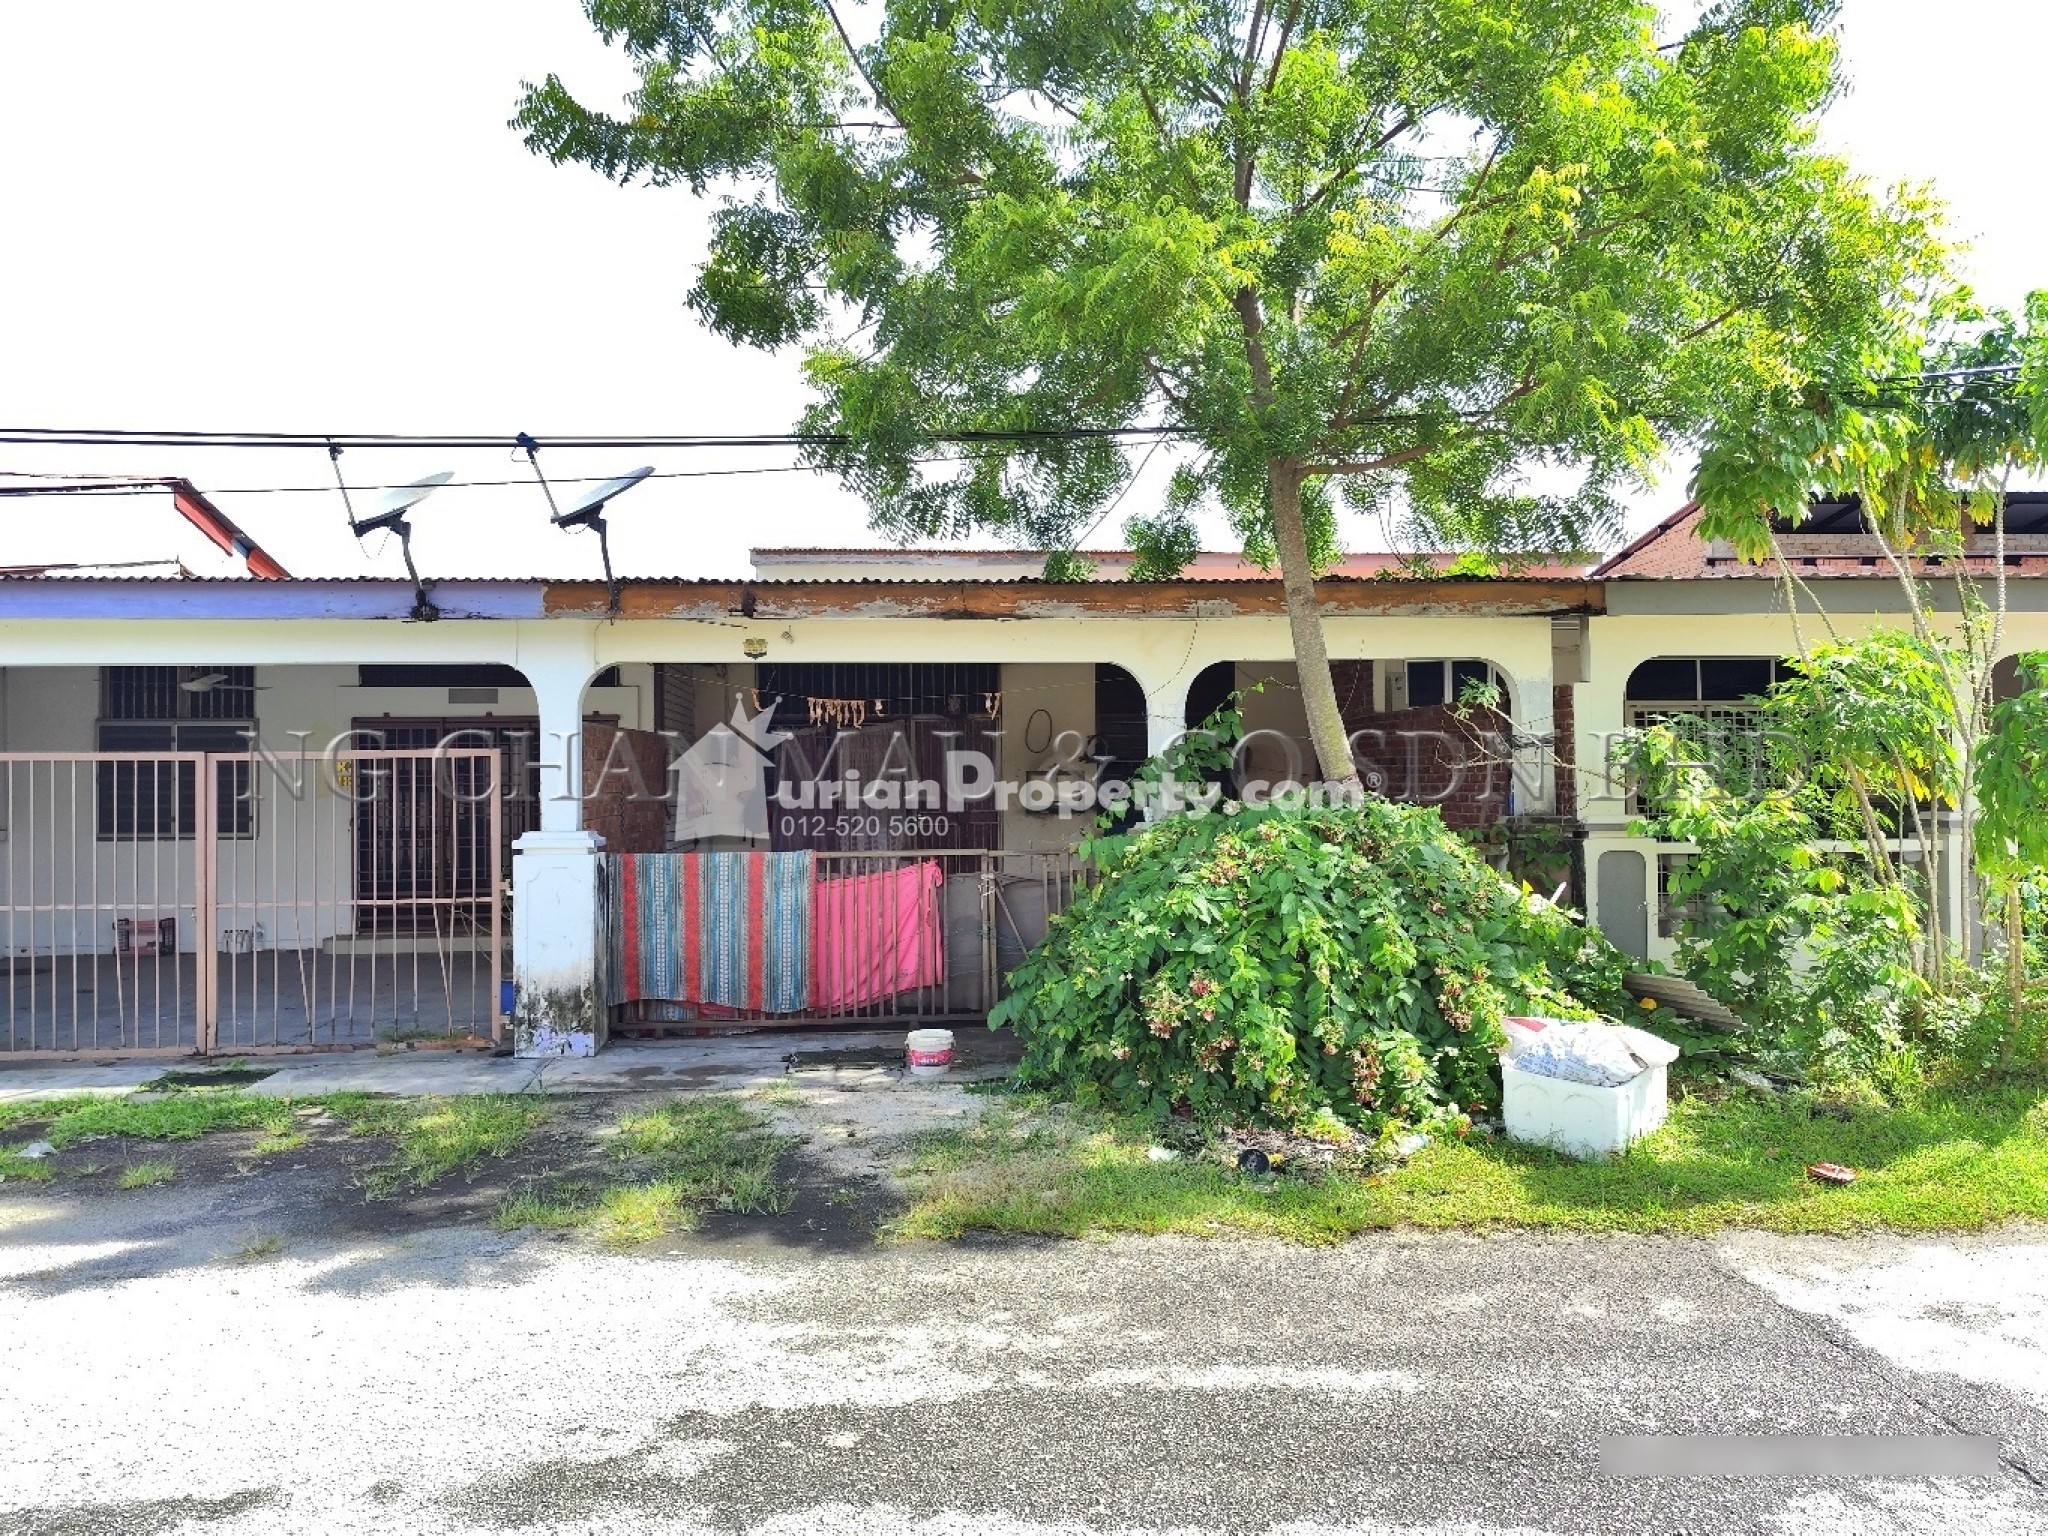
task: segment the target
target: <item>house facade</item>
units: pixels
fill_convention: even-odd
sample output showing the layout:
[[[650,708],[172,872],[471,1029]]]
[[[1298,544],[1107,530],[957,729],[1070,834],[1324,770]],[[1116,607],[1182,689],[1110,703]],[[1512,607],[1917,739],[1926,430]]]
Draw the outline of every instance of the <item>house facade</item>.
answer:
[[[1278,582],[1215,558],[1175,582],[1042,582],[1023,556],[762,551],[748,580],[436,581],[425,624],[410,582],[41,570],[0,576],[0,935],[13,975],[0,1052],[293,1050],[505,1033],[526,1053],[594,1051],[628,1017],[710,1024],[742,1017],[956,1017],[986,1010],[1008,965],[1073,888],[1073,849],[1097,813],[1090,795],[1170,745],[1236,692],[1248,733],[1230,768],[1232,794],[1315,780]],[[1351,571],[1319,586],[1347,727],[1372,787],[1443,806],[1447,821],[1539,846],[1617,944],[1648,959],[1670,953],[1659,862],[1684,853],[1630,837],[1631,807],[1600,771],[1609,737],[1659,710],[1737,708],[1798,645],[1779,585],[1700,546],[1682,513],[1596,571],[1552,566],[1491,580]],[[644,964],[645,893],[620,884],[619,858],[676,849],[796,856],[815,885],[803,941],[861,971],[789,1009],[742,988],[733,1003],[634,1013],[618,999],[619,966]],[[1904,618],[1893,579],[1855,554],[1813,553],[1806,571],[1844,633]],[[2013,581],[2007,650],[2048,649],[2048,583]],[[875,962],[916,912],[930,928],[931,965]],[[1487,684],[1493,709],[1457,708],[1471,684]],[[921,894],[901,907],[891,893],[914,867]]]

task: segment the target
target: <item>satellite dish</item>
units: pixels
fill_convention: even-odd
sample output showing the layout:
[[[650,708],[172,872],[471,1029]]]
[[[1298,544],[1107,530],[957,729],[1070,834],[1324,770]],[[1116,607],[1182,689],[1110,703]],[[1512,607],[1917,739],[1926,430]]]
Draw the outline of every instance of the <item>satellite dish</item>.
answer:
[[[405,513],[434,491],[452,480],[454,472],[440,472],[386,492],[380,499],[375,510],[367,517],[353,524],[358,537],[374,532],[398,527]]]
[[[591,489],[570,506],[555,513],[552,521],[558,526],[567,527],[587,526],[598,516],[609,501],[654,474],[654,466],[642,466],[625,475],[605,482]]]

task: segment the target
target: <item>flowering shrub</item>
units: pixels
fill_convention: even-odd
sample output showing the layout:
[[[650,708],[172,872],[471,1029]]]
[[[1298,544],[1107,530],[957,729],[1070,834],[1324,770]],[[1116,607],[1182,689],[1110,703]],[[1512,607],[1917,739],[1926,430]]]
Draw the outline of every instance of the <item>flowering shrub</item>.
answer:
[[[1603,939],[1508,883],[1445,827],[1435,810],[1373,800],[1359,807],[1238,809],[1174,817],[1111,845],[1098,881],[1073,903],[1011,977],[1012,991],[989,1019],[1024,1038],[1023,1078],[1134,1109],[1190,1108],[1201,1119],[1300,1127],[1332,1117],[1365,1128],[1432,1121],[1496,1103],[1503,1014],[1532,1012],[1579,1019],[1622,1008],[1622,957]]]

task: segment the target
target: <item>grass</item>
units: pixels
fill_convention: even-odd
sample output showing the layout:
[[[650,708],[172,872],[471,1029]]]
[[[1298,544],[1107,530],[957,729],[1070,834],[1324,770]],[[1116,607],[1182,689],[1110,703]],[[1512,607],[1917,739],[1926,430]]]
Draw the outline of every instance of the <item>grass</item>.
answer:
[[[291,1127],[294,1106],[287,1100],[257,1097],[237,1091],[187,1091],[160,1095],[99,1096],[75,1095],[46,1100],[0,1104],[0,1131],[19,1124],[48,1122],[42,1136],[59,1149],[96,1138],[121,1136],[160,1141],[191,1140],[215,1131],[258,1129],[281,1135]]]
[[[177,1164],[168,1160],[141,1161],[122,1170],[117,1182],[120,1189],[129,1190],[157,1187],[172,1181],[179,1172]]]
[[[340,1094],[321,1099],[321,1104],[357,1135],[386,1138],[393,1143],[393,1156],[369,1171],[364,1185],[371,1199],[386,1199],[427,1186],[456,1172],[473,1173],[485,1158],[506,1156],[550,1116],[551,1108],[546,1099],[530,1094],[501,1094],[438,1098],[385,1098],[362,1094]]]
[[[694,1097],[674,1099],[653,1109],[622,1118],[611,1131],[610,1150],[621,1177],[610,1183],[570,1182],[524,1191],[506,1199],[495,1220],[501,1228],[586,1229],[613,1246],[629,1246],[696,1225],[705,1209],[772,1213],[788,1208],[789,1190],[775,1177],[776,1164],[790,1143],[768,1134],[744,1107],[730,1099]]]
[[[1797,1095],[1761,1095],[1742,1090],[1698,1092],[1674,1104],[1666,1127],[1611,1163],[1581,1163],[1545,1151],[1492,1140],[1431,1144],[1399,1170],[1377,1176],[1255,1180],[1209,1159],[1147,1160],[1154,1137],[1143,1123],[1021,1100],[993,1108],[980,1127],[923,1140],[910,1169],[914,1199],[891,1229],[904,1237],[951,1238],[971,1230],[1078,1236],[1089,1233],[1259,1233],[1314,1244],[1393,1227],[1707,1233],[1731,1226],[1797,1232],[1973,1230],[2014,1218],[2048,1218],[2048,1094],[2041,1086],[1929,1091],[1909,1104],[1850,1110]],[[1828,1187],[1806,1177],[1804,1166],[1820,1159],[1848,1164],[1862,1175],[1851,1187]]]
[[[27,1182],[46,1183],[54,1180],[55,1172],[46,1159],[34,1159],[22,1157],[13,1152],[0,1151],[0,1180],[19,1180]]]
[[[307,1145],[308,1137],[302,1132],[294,1130],[265,1135],[251,1147],[252,1154],[259,1156],[269,1156],[301,1150]]]

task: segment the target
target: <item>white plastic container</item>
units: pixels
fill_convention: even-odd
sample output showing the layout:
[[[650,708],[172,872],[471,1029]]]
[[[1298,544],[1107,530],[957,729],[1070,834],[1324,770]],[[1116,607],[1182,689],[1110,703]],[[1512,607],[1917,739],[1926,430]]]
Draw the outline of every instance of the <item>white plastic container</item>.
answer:
[[[1503,1114],[1507,1135],[1512,1139],[1547,1146],[1577,1158],[1601,1160],[1614,1155],[1663,1125],[1667,1111],[1667,1067],[1651,1065],[1630,1081],[1615,1087],[1594,1086],[1520,1071],[1504,1056],[1501,1063],[1504,1087]]]
[[[907,1064],[910,1075],[924,1077],[940,1076],[949,1073],[954,1036],[951,1030],[929,1028],[909,1031],[907,1038]]]

